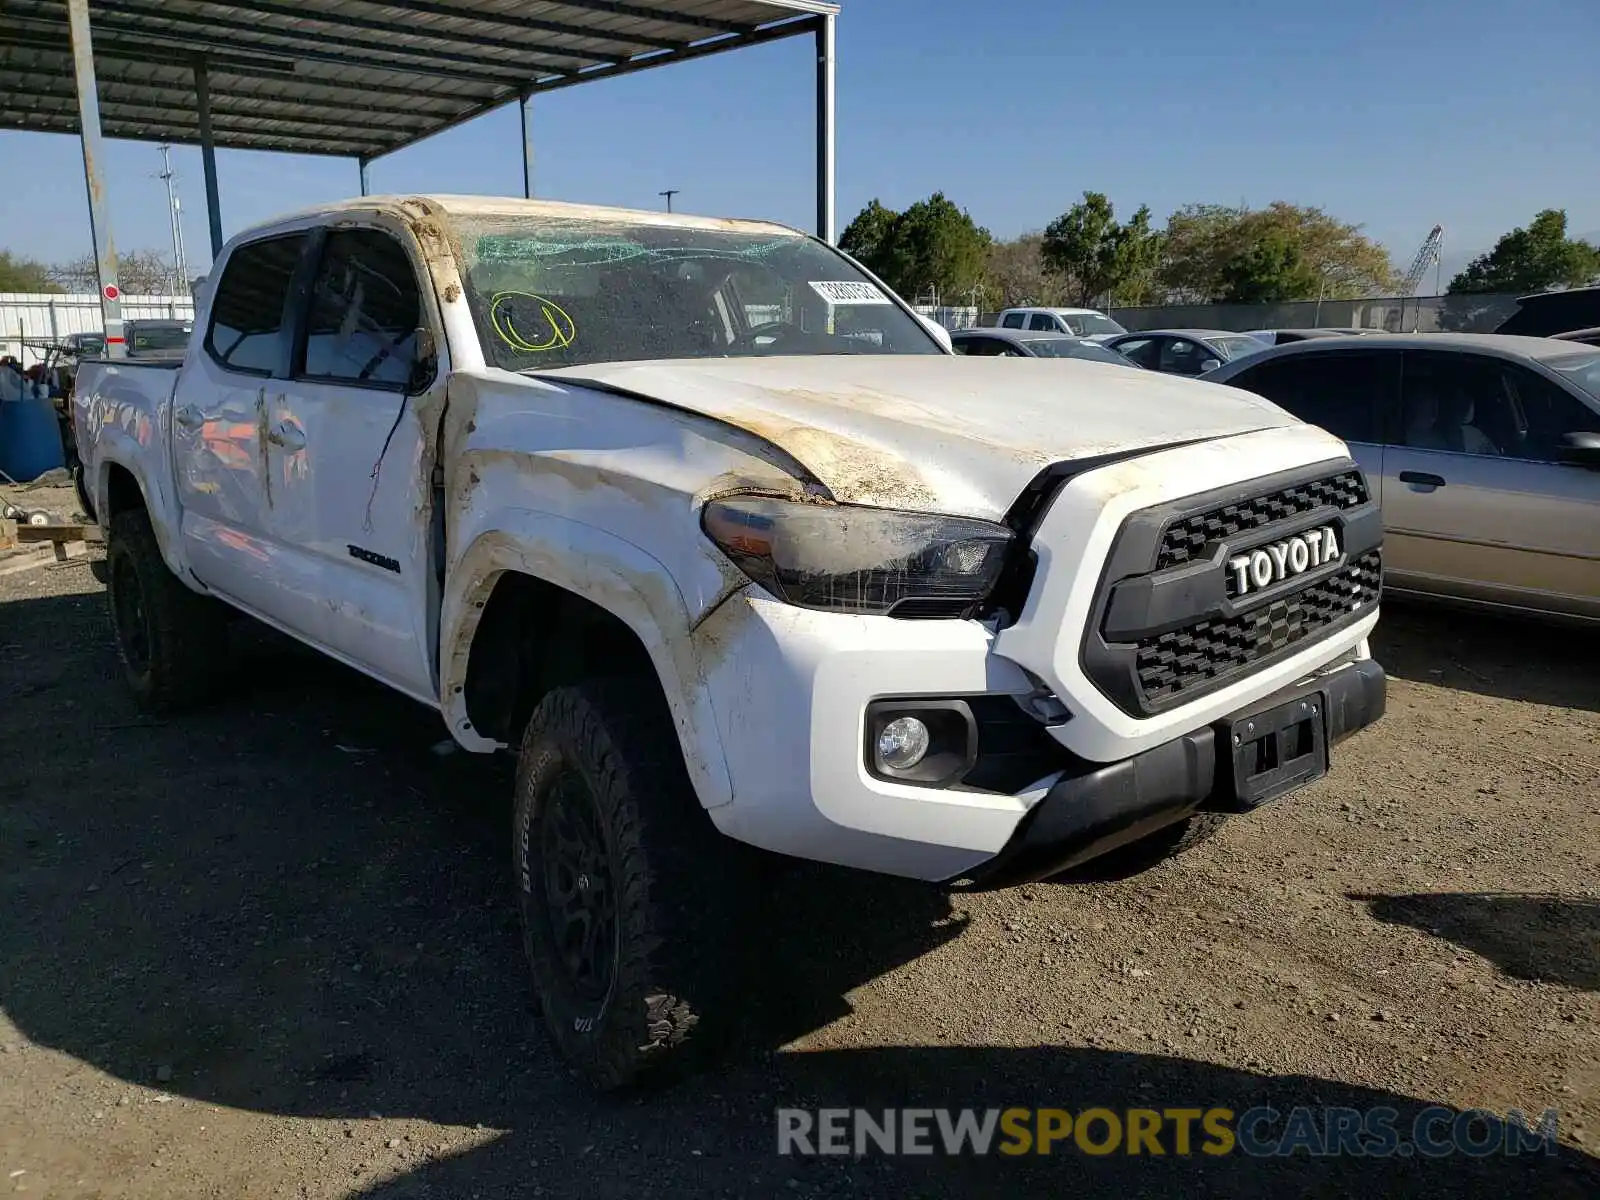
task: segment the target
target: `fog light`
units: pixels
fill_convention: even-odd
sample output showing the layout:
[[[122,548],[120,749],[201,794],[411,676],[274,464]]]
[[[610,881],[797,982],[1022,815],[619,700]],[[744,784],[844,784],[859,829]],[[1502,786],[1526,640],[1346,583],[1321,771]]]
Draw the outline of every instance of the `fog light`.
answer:
[[[876,753],[880,765],[896,771],[909,770],[921,762],[929,750],[930,742],[929,730],[922,720],[907,716],[890,721],[877,736]]]

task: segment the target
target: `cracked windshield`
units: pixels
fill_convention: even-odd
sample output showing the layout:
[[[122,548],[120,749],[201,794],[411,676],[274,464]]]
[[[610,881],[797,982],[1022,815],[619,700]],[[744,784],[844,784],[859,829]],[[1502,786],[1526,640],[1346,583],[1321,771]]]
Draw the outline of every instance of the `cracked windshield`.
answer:
[[[802,234],[760,227],[739,231],[679,224],[526,217],[458,218],[455,223],[463,253],[467,299],[487,355],[494,364],[510,370],[536,370],[591,363],[740,356],[940,353],[939,345],[911,314],[841,255]]]

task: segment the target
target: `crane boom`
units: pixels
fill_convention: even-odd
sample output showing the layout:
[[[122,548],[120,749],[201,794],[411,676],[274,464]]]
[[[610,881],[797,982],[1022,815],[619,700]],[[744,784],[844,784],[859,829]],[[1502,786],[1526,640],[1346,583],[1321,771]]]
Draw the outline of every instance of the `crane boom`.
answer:
[[[1431,230],[1414,258],[1403,280],[1400,291],[1402,298],[1415,296],[1426,271],[1440,260],[1444,233],[1442,225],[1436,224]]]

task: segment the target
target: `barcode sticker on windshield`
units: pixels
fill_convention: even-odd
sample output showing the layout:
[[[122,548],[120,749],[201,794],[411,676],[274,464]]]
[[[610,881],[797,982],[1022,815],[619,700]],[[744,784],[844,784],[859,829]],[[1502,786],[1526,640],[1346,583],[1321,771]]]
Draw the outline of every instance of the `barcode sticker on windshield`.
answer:
[[[810,286],[830,305],[861,304],[891,304],[890,300],[884,292],[873,284],[867,282],[845,281],[810,281]]]

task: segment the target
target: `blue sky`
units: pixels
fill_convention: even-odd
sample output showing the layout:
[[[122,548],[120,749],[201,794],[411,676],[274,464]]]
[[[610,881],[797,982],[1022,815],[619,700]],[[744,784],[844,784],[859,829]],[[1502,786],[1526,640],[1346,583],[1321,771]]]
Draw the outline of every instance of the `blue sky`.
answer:
[[[948,0],[844,0],[838,43],[838,204],[840,228],[871,197],[898,208],[941,188],[999,237],[1042,227],[1088,189],[1106,191],[1122,214],[1148,202],[1159,221],[1186,201],[1314,204],[1367,228],[1404,266],[1434,221],[1446,225],[1446,270],[1543,207],[1566,207],[1574,233],[1600,231],[1600,2],[1584,0],[1346,0],[1338,5],[1245,0],[969,4]],[[544,197],[657,208],[661,188],[678,188],[677,209],[772,218],[809,228],[813,222],[813,66],[807,37],[549,94],[535,100],[535,191]],[[0,131],[8,172],[0,197],[0,246],[49,262],[90,248],[78,139]],[[517,115],[513,106],[372,164],[373,191],[452,191],[521,194]],[[357,167],[345,161],[222,150],[219,164],[224,234],[286,210],[356,192]],[[120,248],[170,247],[158,153],[152,145],[112,142],[106,155],[116,237]],[[175,149],[191,264],[198,271],[209,258],[198,150]]]

